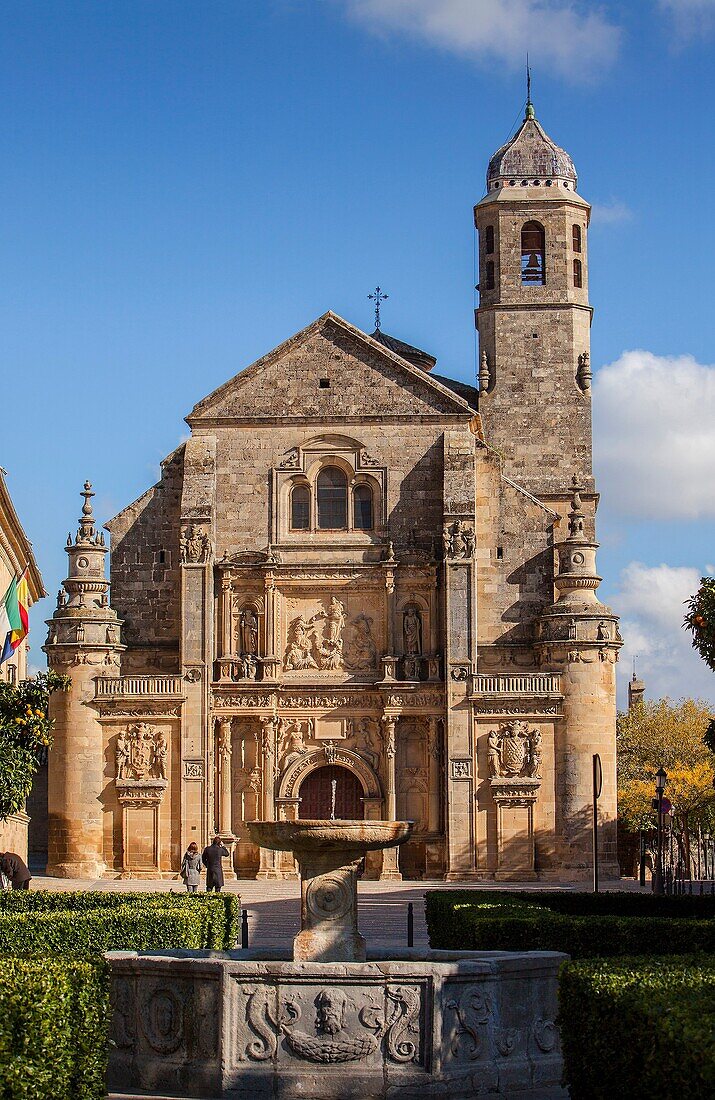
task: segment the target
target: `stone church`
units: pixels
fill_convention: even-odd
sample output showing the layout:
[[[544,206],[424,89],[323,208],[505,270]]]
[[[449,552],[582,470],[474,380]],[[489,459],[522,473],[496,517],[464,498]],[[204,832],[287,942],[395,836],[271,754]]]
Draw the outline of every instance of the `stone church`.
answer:
[[[330,311],[201,400],[187,416],[191,437],[164,460],[160,481],[108,522],[111,555],[93,515],[89,482],[77,533],[67,540],[68,570],[45,646],[50,666],[72,676],[72,690],[52,697],[57,736],[49,768],[49,874],[64,876],[174,876],[187,843],[220,834],[231,853],[229,876],[275,878],[296,873],[291,856],[253,847],[245,823],[256,819],[323,818],[411,819],[416,823],[408,844],[367,856],[366,877],[577,880],[591,874],[592,755],[600,754],[604,779],[599,808],[603,872],[615,874],[615,664],[621,642],[616,616],[597,599],[595,520],[598,498],[592,472],[588,272],[589,205],[578,193],[574,162],[546,135],[529,104],[518,132],[489,161],[485,195],[473,209],[479,242],[478,389],[438,374],[434,357],[377,329],[370,336]]]

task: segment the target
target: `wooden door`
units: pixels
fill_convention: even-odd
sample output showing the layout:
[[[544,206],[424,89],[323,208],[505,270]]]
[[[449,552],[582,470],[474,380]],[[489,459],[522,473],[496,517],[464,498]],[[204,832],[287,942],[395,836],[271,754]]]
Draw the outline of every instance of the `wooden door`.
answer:
[[[302,783],[298,793],[300,798],[299,819],[326,820],[331,817],[332,793],[332,781],[336,782],[335,795],[335,818],[345,820],[360,820],[364,819],[363,792],[360,782],[350,770],[337,765],[326,765],[312,772]]]

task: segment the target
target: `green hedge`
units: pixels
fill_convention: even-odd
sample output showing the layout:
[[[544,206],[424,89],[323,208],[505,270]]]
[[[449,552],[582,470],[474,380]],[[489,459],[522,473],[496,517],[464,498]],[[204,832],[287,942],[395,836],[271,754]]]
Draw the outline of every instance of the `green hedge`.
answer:
[[[429,891],[426,897],[426,912],[430,943],[433,948],[455,950],[562,950],[575,957],[715,952],[715,899],[694,897],[664,898],[615,892],[597,895],[581,893],[463,891]]]
[[[604,1097],[626,1097],[630,1100],[670,1100],[677,1097],[706,1097],[715,1095],[715,958],[672,956],[647,959],[642,957],[570,963],[561,968],[559,991],[561,1029],[566,1077],[572,1100],[600,1100]]]
[[[0,1099],[7,1100],[91,1100],[107,1096],[105,1083],[110,1015],[108,966],[102,959],[29,959],[0,957]]]
[[[22,915],[35,915],[38,919],[44,914],[56,914],[60,924],[66,919],[77,929],[86,916],[93,913],[98,919],[94,926],[107,929],[100,934],[101,944],[95,950],[185,947],[193,947],[228,950],[234,947],[240,935],[241,906],[239,897],[234,894],[182,894],[166,892],[16,891],[0,894],[0,950],[5,942],[5,929]],[[112,914],[122,910],[121,922],[132,942],[121,942],[122,931]],[[63,949],[58,939],[54,936],[50,950]],[[154,918],[158,909],[166,914],[158,923]],[[65,947],[73,951],[74,933]],[[49,927],[49,922],[38,921],[38,929]],[[189,940],[176,941],[183,934],[189,935]],[[177,927],[172,932],[172,921]]]

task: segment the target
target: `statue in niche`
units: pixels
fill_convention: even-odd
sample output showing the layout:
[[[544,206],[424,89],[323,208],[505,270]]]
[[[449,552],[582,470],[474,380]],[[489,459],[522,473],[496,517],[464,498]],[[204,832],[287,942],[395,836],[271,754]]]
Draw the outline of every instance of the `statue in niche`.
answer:
[[[369,670],[375,667],[377,655],[377,649],[372,634],[373,619],[364,613],[360,613],[352,622],[353,633],[348,652],[349,667],[356,670]]]
[[[317,669],[318,665],[312,655],[314,640],[310,622],[301,615],[292,621],[290,627],[289,641],[286,651],[284,664],[286,671],[310,669]]]
[[[422,655],[422,624],[420,612],[414,606],[410,605],[405,611],[403,615],[403,635],[404,653],[406,657],[414,657]]]
[[[258,618],[254,610],[248,607],[242,610],[239,621],[239,632],[240,650],[241,654],[250,654],[257,655],[258,651]]]

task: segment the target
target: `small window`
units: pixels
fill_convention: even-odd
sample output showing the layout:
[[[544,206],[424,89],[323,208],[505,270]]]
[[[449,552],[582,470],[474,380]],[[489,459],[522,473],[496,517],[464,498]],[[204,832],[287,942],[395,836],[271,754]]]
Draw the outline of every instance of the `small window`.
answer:
[[[490,225],[491,226],[486,227],[485,236],[485,253],[489,255],[494,253],[494,227]]]
[[[574,259],[573,264],[573,282],[575,288],[580,288],[583,286],[582,275],[582,262],[578,259]]]
[[[310,492],[307,486],[296,486],[293,490],[291,496],[291,528],[294,530],[306,530],[310,528]]]
[[[166,562],[166,553],[163,549],[159,551],[159,564],[165,564]]]
[[[577,224],[573,224],[572,229],[572,237],[573,251],[579,253],[582,251],[582,243],[581,227]]]
[[[320,378],[319,383],[319,388],[330,388],[330,382],[329,378]]]
[[[317,486],[318,529],[338,530],[347,528],[347,478],[344,472],[336,467],[330,466],[323,469],[318,477]]]
[[[546,284],[545,269],[545,235],[543,227],[537,222],[532,221],[524,224],[521,233],[521,281],[523,285],[542,285]]]
[[[372,530],[373,526],[373,501],[372,492],[369,486],[365,485],[358,485],[355,489],[353,495],[353,526],[355,530]]]
[[[492,290],[495,288],[494,261],[487,261],[485,269],[485,290]]]

